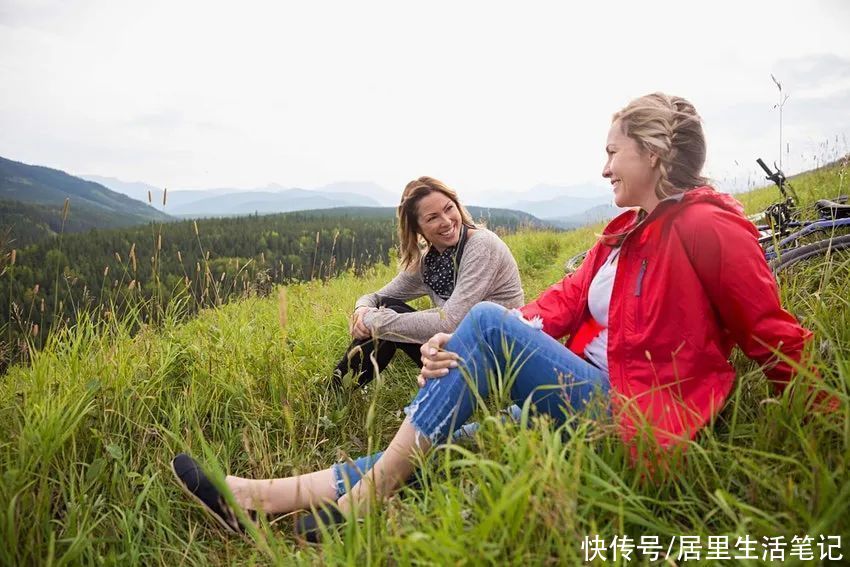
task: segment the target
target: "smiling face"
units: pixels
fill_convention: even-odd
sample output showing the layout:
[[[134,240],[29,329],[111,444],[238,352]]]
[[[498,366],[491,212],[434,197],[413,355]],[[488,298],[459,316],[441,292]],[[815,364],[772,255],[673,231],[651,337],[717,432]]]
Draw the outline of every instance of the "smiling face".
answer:
[[[418,232],[440,252],[458,243],[462,221],[461,214],[454,201],[439,191],[433,191],[420,199],[417,205],[417,218]]]
[[[660,178],[660,172],[657,166],[657,157],[640,147],[638,143],[624,133],[620,121],[614,121],[609,131],[606,147],[607,159],[603,171],[603,176],[611,181],[614,193],[614,203],[620,207],[640,207],[650,213],[659,202],[655,189]]]

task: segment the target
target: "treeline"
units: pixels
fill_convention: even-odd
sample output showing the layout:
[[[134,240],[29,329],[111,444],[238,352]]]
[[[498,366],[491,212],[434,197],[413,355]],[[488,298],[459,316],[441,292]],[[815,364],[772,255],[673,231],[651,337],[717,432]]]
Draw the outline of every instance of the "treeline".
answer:
[[[231,296],[257,291],[261,293],[275,283],[331,277],[348,268],[358,271],[377,262],[387,262],[394,240],[394,222],[388,217],[368,219],[342,215],[330,217],[314,214],[291,213],[279,215],[193,220],[112,230],[91,230],[85,233],[60,235],[16,251],[13,265],[9,256],[0,284],[0,296],[9,302],[0,322],[8,328],[38,336],[40,331],[51,327],[57,319],[72,323],[76,313],[95,304],[108,309],[126,307],[130,295],[165,305],[177,296],[186,297],[192,310],[225,301]]]
[[[10,361],[24,358],[29,348],[40,348],[49,330],[59,322],[72,325],[79,313],[96,313],[99,317],[121,316],[136,308],[140,324],[153,322],[177,302],[183,306],[184,315],[244,295],[268,293],[274,284],[334,277],[346,269],[359,273],[376,263],[387,263],[396,244],[395,221],[392,210],[363,208],[300,212],[272,215],[192,220],[121,229],[95,230],[80,234],[61,234],[15,251],[5,250],[0,267],[0,296],[7,305],[0,314],[0,358]],[[507,213],[487,215],[488,227],[500,230],[513,230],[528,219]]]

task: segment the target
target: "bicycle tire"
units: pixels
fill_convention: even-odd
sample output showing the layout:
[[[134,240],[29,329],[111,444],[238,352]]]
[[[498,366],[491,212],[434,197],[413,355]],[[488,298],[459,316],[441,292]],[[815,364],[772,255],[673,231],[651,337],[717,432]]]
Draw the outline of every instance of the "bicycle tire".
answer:
[[[813,257],[843,250],[850,249],[850,234],[846,234],[829,239],[820,240],[783,253],[780,257],[770,262],[770,266],[775,274],[799,262]]]

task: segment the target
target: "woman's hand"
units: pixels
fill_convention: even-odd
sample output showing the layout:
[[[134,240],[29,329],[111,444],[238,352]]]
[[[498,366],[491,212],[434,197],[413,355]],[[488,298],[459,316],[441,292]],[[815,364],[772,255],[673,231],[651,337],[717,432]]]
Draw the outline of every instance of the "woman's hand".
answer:
[[[353,338],[358,339],[367,339],[371,337],[371,331],[365,325],[363,322],[363,316],[370,308],[363,306],[356,309],[351,315],[349,323],[349,331]]]
[[[426,342],[420,349],[423,366],[417,380],[420,387],[424,387],[427,379],[441,378],[448,374],[449,370],[458,366],[459,357],[456,353],[444,350],[445,346],[451,338],[453,334],[443,333],[437,333]]]

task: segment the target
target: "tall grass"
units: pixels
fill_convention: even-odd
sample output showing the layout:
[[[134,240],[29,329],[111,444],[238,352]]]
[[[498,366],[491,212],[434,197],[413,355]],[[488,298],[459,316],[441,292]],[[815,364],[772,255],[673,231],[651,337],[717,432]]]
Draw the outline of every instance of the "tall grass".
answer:
[[[715,424],[694,442],[681,466],[670,477],[651,482],[631,465],[612,427],[575,417],[561,432],[539,419],[528,429],[498,420],[496,400],[478,414],[483,426],[475,440],[437,450],[422,469],[418,483],[318,547],[300,548],[294,543],[288,518],[261,525],[255,539],[228,538],[183,495],[170,477],[168,462],[177,451],[190,451],[219,471],[255,477],[283,476],[323,468],[348,455],[355,456],[385,445],[402,418],[401,409],[415,391],[415,368],[401,357],[367,389],[336,395],[327,388],[332,367],[348,342],[346,316],[358,295],[376,289],[393,275],[393,267],[377,266],[361,279],[348,274],[336,279],[292,285],[280,297],[252,298],[203,311],[188,323],[182,320],[184,305],[172,302],[153,326],[131,311],[126,318],[80,317],[76,324],[53,334],[27,367],[13,367],[0,382],[0,559],[3,565],[57,565],[458,564],[579,564],[585,557],[581,544],[586,536],[659,536],[665,548],[671,537],[689,535],[743,537],[756,538],[759,559],[764,536],[813,535],[816,559],[818,535],[841,535],[848,556],[850,489],[850,304],[850,266],[846,257],[834,257],[828,266],[806,266],[782,281],[784,301],[819,336],[816,361],[822,383],[843,401],[840,410],[827,416],[811,413],[799,399],[773,397],[760,371],[737,354],[738,387]],[[505,238],[520,265],[529,299],[561,276],[565,259],[591,243],[599,226],[569,233],[525,232]],[[837,177],[819,174],[797,181],[797,191],[808,199],[828,193]],[[635,551],[631,563],[647,562]]]

